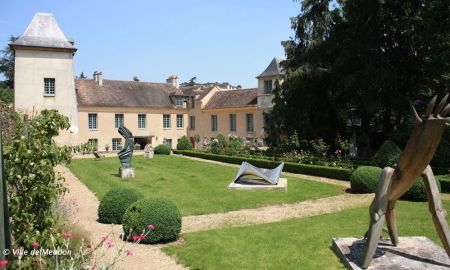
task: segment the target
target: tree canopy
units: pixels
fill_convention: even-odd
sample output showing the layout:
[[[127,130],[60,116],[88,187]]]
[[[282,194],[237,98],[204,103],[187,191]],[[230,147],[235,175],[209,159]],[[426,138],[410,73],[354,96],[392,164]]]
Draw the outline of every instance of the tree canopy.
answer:
[[[4,49],[0,51],[2,55],[0,58],[0,72],[5,78],[5,86],[11,88],[15,87],[14,86],[14,52],[10,47],[8,44]],[[11,43],[17,40],[19,38],[15,36],[10,36],[8,40]]]
[[[358,118],[361,122],[360,128],[361,138],[384,140],[403,125],[407,124],[412,115],[410,105],[414,105],[421,111],[431,95],[437,94],[441,95],[450,89],[450,8],[448,1],[407,0],[403,1],[355,0],[340,1],[316,0],[300,1],[300,14],[290,20],[296,36],[282,43],[286,54],[286,60],[281,63],[286,72],[285,81],[274,89],[274,108],[265,115],[265,126],[271,128],[267,138],[269,143],[276,144],[283,135],[288,135],[296,131],[301,138],[310,139],[320,137],[330,142],[337,132],[346,134],[348,119]]]

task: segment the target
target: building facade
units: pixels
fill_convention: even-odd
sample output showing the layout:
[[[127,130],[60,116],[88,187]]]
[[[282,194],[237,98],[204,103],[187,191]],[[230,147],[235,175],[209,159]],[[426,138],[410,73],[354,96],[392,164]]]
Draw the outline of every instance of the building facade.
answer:
[[[201,144],[214,138],[219,134],[242,137],[250,143],[262,143],[264,136],[263,111],[271,108],[272,92],[276,80],[281,80],[283,73],[279,66],[279,59],[274,58],[265,71],[258,78],[258,88],[250,89],[233,89],[228,85],[216,84],[204,86],[180,86],[176,75],[170,76],[165,83],[158,83],[114,80],[104,79],[102,72],[94,72],[92,78],[74,78],[73,59],[77,50],[72,42],[65,37],[52,14],[44,13],[37,13],[22,36],[10,45],[15,50],[15,109],[24,114],[32,114],[44,109],[55,109],[70,119],[71,130],[62,132],[57,140],[60,144],[73,145],[88,142],[95,143],[100,151],[108,149],[116,151],[121,148],[123,139],[118,133],[118,128],[123,125],[130,129],[135,138],[135,142],[143,148],[147,144],[153,145],[166,144],[175,149],[178,140],[183,136],[188,136],[195,145],[199,140]]]

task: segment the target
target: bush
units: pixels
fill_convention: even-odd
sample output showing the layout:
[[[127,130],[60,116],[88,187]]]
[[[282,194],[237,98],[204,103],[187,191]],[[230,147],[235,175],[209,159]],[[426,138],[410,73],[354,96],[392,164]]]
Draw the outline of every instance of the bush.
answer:
[[[179,150],[191,150],[193,148],[192,144],[188,138],[187,136],[182,136],[178,142],[176,149]]]
[[[395,143],[389,140],[386,140],[376,153],[373,158],[373,164],[379,167],[383,168],[387,166],[392,166],[398,162],[401,152],[401,151]]]
[[[171,151],[170,147],[164,144],[159,144],[161,145],[156,146],[154,150],[154,154],[169,155],[170,155]]]
[[[360,166],[351,176],[351,188],[353,192],[358,193],[372,193],[376,191],[381,173],[382,173],[382,169],[378,167],[366,166]],[[411,200],[422,201],[427,199],[426,189],[422,178],[419,178],[413,187],[412,187],[400,198]],[[439,181],[437,178],[436,180],[439,190],[441,190],[441,186]]]
[[[442,192],[446,193],[450,193],[450,174],[446,174],[448,175],[440,175],[436,176],[436,179],[439,180],[441,187]]]
[[[126,188],[114,188],[105,194],[100,203],[98,210],[99,221],[103,223],[122,224],[122,218],[126,210],[130,205],[143,197],[142,193],[134,189]]]
[[[303,164],[290,162],[285,162],[284,171],[324,177],[348,181],[353,170],[351,169],[324,166]],[[264,168],[272,169],[278,166],[282,162],[263,159],[248,158],[236,156],[219,155],[200,151],[176,151],[176,153],[185,155],[190,156],[212,160],[229,163],[236,164],[241,164],[244,160],[252,164],[252,165]]]
[[[131,232],[131,236],[138,236],[142,234],[143,230],[147,230],[148,225],[153,225],[157,228],[148,233],[147,237],[140,242],[151,243],[164,242],[178,239],[181,228],[181,215],[176,205],[170,200],[163,198],[152,198],[150,199],[142,199],[132,204],[126,211],[123,217],[123,228],[124,232]]]
[[[351,190],[356,193],[371,193],[375,192],[379,182],[379,178],[382,172],[382,169],[378,167],[368,166],[362,166],[355,170],[352,174],[350,179],[351,185]]]

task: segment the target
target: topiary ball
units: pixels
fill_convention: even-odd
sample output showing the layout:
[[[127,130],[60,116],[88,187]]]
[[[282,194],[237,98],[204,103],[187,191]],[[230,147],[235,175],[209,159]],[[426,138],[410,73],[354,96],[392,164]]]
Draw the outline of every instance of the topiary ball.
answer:
[[[131,231],[130,240],[134,236],[138,236],[142,234],[144,229],[147,233],[146,238],[141,240],[142,243],[152,243],[172,241],[178,239],[181,228],[181,215],[176,205],[170,200],[163,198],[150,198],[148,199],[143,199],[136,202],[129,206],[123,217],[123,231],[127,234]],[[148,232],[147,225],[154,225],[156,228]]]
[[[182,136],[184,137],[181,137],[177,145],[177,150],[190,150],[194,147],[193,146],[191,142],[188,138],[187,136]]]
[[[156,146],[154,150],[154,154],[157,154],[168,155],[172,152],[171,151],[170,147],[164,144],[163,144]]]
[[[427,195],[425,186],[424,182],[422,178],[418,178],[416,182],[401,198],[402,199],[417,201],[426,201],[427,199]],[[441,191],[441,187],[440,182],[437,177],[436,179],[436,183],[438,187],[439,191]]]
[[[379,179],[382,172],[382,169],[378,167],[368,166],[360,166],[353,172],[350,178],[351,186],[351,190],[355,193],[371,193],[375,192],[378,185]]]
[[[105,223],[122,224],[122,218],[126,210],[130,205],[143,197],[142,193],[134,189],[126,188],[113,188],[105,194],[101,201],[99,205],[98,212],[99,222]]]
[[[387,139],[375,154],[373,158],[373,164],[379,167],[383,168],[389,166],[393,167],[392,166],[397,163],[398,163],[401,152],[401,151],[397,145],[393,142]]]

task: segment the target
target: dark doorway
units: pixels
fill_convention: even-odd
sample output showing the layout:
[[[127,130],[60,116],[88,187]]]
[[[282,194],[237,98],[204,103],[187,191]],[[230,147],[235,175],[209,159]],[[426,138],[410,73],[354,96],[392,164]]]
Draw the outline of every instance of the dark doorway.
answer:
[[[195,148],[195,138],[194,137],[190,137],[190,140],[192,144],[193,148]]]
[[[151,138],[149,137],[134,137],[134,140],[135,144],[139,144],[141,150],[144,149],[145,145],[148,145],[146,144],[151,143]]]

